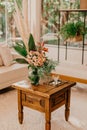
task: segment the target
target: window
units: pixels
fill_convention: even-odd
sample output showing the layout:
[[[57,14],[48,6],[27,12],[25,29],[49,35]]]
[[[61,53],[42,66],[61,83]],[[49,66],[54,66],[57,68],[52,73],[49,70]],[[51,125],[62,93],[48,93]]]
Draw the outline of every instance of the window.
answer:
[[[42,39],[46,42],[48,42],[49,40],[50,44],[53,40],[56,42],[57,42],[58,28],[59,25],[58,20],[59,15],[58,14],[58,9],[60,2],[59,4],[59,0],[42,0],[42,7],[41,5],[42,9],[42,13],[41,24],[41,31]]]
[[[11,40],[12,39],[19,36],[18,32],[15,25],[14,19],[12,14],[14,9],[14,5],[13,0],[1,0],[0,3],[0,42],[5,42],[10,44]]]
[[[1,4],[1,1],[0,3],[0,42],[3,42],[5,40],[6,34],[6,27],[5,14],[5,6]],[[2,0],[2,2],[3,2],[3,1]]]
[[[19,38],[18,37],[22,36],[20,35],[19,34],[16,27],[12,13],[14,8],[14,4],[13,1],[15,0],[0,0],[0,10],[2,9],[2,12],[0,11],[0,41],[4,41],[10,43],[12,39],[21,39]],[[22,8],[24,12],[25,14],[26,12],[26,23],[29,24],[29,30],[34,36],[36,41],[39,41],[40,39],[40,23],[41,7],[41,0],[26,0],[26,2],[25,4],[25,0],[17,0],[15,1],[19,2],[19,6],[22,5],[22,3],[23,1],[23,6],[22,7],[24,8]],[[36,33],[37,32],[39,33]]]
[[[76,0],[71,1],[73,0],[42,0],[41,11],[42,11],[41,26],[41,37],[45,42],[46,43],[54,44],[58,44],[58,42],[59,30],[61,22],[61,17],[59,21],[59,11],[57,10],[62,9],[69,9],[71,8],[75,9],[79,8],[79,0],[75,1]],[[65,45],[64,44],[61,40],[61,45]]]

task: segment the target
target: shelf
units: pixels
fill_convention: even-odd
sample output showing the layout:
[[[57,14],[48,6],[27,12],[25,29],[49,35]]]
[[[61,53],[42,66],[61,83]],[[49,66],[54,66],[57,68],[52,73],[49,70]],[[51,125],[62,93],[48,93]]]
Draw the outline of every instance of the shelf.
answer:
[[[87,12],[87,9],[61,9],[58,11],[63,12]]]

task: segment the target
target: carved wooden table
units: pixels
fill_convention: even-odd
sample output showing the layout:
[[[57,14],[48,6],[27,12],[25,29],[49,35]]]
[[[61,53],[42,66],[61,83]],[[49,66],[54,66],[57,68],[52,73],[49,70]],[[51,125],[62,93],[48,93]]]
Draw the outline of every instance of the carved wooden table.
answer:
[[[65,117],[66,121],[68,121],[70,110],[70,95],[71,87],[75,85],[75,82],[63,82],[60,84],[55,86],[53,85],[47,85],[47,84],[35,86],[31,86],[28,81],[23,81],[13,84],[13,87],[17,89],[18,91],[18,116],[20,124],[22,124],[23,120],[23,106],[25,106],[45,113],[45,118],[46,122],[45,126],[45,130],[51,130],[51,112],[55,110],[63,105],[65,105]]]

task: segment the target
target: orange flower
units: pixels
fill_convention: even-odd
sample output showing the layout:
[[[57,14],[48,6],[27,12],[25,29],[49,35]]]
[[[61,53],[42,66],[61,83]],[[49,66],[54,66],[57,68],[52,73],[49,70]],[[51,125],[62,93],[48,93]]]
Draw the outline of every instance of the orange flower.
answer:
[[[43,51],[48,52],[48,48],[45,48],[44,46]]]

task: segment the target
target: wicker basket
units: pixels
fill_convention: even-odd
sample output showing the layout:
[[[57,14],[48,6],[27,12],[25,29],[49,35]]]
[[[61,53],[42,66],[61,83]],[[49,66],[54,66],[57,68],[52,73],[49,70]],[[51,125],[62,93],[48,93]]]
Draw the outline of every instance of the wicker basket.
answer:
[[[83,38],[80,34],[80,36],[76,36],[72,38],[69,38],[65,41],[70,42],[78,42],[83,40]]]

